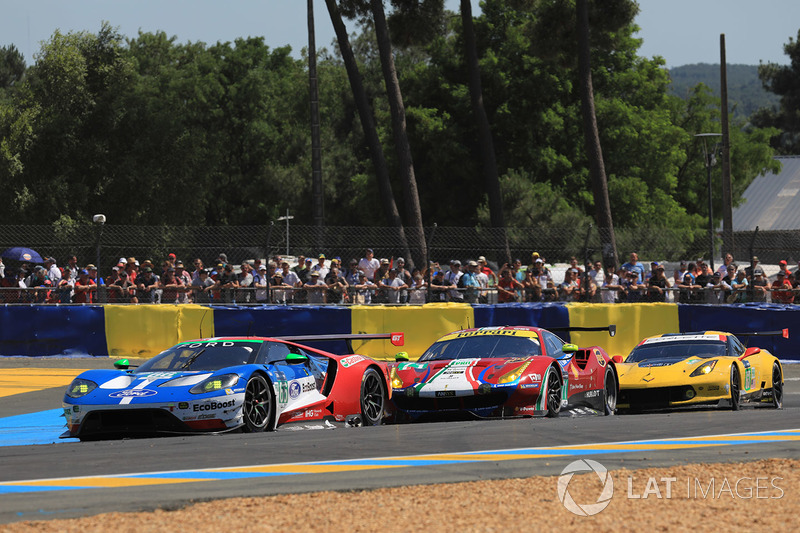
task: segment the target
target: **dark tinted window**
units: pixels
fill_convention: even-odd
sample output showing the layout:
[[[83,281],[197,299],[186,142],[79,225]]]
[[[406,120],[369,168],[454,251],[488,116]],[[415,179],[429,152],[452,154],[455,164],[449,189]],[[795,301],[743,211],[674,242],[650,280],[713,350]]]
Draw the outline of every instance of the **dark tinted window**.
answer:
[[[480,358],[499,358],[522,357],[542,354],[541,347],[538,338],[503,335],[478,335],[437,342],[432,345],[418,361],[422,361]]]
[[[554,334],[548,331],[543,331],[542,334],[543,335],[546,348],[547,355],[554,358],[559,358],[564,355],[563,352],[564,341]]]
[[[677,361],[688,357],[707,358],[726,356],[726,346],[724,342],[703,340],[681,341],[676,340],[667,342],[663,341],[643,344],[635,348],[628,357],[625,362],[635,362],[659,360],[673,360]]]

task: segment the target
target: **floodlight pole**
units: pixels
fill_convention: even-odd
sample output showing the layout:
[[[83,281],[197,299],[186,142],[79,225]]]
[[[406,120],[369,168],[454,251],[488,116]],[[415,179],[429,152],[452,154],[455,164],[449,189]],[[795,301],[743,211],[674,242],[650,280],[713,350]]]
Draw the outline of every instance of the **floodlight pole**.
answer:
[[[289,209],[287,208],[285,216],[279,217],[276,219],[279,221],[286,220],[286,255],[289,256],[289,221],[295,217],[289,215]]]

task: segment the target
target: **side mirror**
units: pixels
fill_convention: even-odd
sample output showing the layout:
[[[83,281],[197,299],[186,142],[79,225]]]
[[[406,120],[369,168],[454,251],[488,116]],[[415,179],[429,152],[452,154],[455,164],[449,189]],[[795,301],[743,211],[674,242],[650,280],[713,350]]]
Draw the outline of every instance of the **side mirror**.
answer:
[[[286,362],[289,364],[303,364],[308,361],[308,357],[304,355],[300,354],[291,353],[286,356]]]
[[[749,347],[751,348],[747,348],[743,356],[743,358],[749,357],[749,356],[760,353],[761,349],[758,347]]]
[[[405,362],[409,361],[409,358],[407,352],[400,352],[395,355],[395,361],[398,362]]]
[[[565,354],[568,353],[573,353],[578,352],[579,348],[576,344],[572,344],[568,343],[568,344],[563,345],[562,350]]]
[[[114,362],[113,364],[116,369],[125,370],[129,368],[130,364],[129,359],[125,358],[123,358]]]
[[[624,357],[620,355],[615,355],[611,357],[612,362],[613,362],[616,364],[623,363],[624,361]]]

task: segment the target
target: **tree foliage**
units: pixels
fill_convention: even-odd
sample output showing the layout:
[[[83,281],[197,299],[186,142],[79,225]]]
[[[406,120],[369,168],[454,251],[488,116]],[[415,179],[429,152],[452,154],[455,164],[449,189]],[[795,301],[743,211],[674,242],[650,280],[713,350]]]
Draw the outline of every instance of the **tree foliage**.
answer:
[[[779,131],[772,137],[772,144],[779,153],[789,155],[795,155],[800,154],[800,29],[796,40],[791,37],[788,43],[784,45],[784,51],[790,60],[790,65],[780,65],[773,63],[759,65],[759,76],[766,90],[780,97],[780,104],[777,110],[772,107],[763,108],[752,117],[754,124],[764,127],[776,127]]]
[[[306,63],[292,58],[289,48],[270,49],[261,38],[244,38],[225,43],[179,42],[161,32],[124,36],[106,22],[96,32],[54,33],[35,55],[33,64],[20,73],[21,56],[11,47],[0,50],[0,223],[86,223],[94,213],[105,213],[113,225],[266,224],[289,209],[298,223],[309,223],[311,159]],[[581,128],[574,3],[539,0],[486,0],[474,23],[484,105],[493,136],[506,225],[574,228],[593,218],[594,206]],[[663,59],[639,57],[634,1],[589,2],[595,103],[615,228],[629,228],[656,223],[691,232],[706,225],[706,173],[695,133],[719,131],[718,100],[703,86],[695,87],[686,99],[671,94]],[[386,2],[396,67],[403,98],[424,224],[489,226],[487,196],[480,169],[477,126],[472,114],[462,28],[458,14],[442,11],[440,0]],[[385,225],[375,173],[343,62],[334,49],[321,51],[318,66],[326,223],[330,225]],[[377,46],[366,0],[339,1],[342,14],[361,22],[351,41],[401,213],[406,211]],[[779,130],[740,125],[731,129],[734,198],[738,200],[754,176],[776,168],[768,142]],[[777,94],[785,94],[782,109],[796,113],[791,72],[767,65],[763,75]],[[791,133],[800,131],[786,118],[759,123]],[[800,56],[800,48],[792,40],[786,52]]]

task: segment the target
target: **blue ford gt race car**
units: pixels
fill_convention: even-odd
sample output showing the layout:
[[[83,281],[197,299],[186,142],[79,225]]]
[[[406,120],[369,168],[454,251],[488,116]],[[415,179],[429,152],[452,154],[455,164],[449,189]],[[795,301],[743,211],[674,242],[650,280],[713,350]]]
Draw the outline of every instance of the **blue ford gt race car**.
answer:
[[[284,423],[324,420],[355,426],[381,424],[392,391],[386,364],[358,354],[338,355],[298,344],[292,341],[347,340],[350,353],[352,339],[390,339],[395,346],[403,345],[403,333],[369,335],[323,335],[286,338],[228,337],[195,340],[179,343],[137,367],[132,367],[126,359],[115,362],[116,370],[89,370],[77,376],[68,387],[62,402],[68,430],[62,436],[87,440],[99,438],[230,431],[239,428],[248,432],[272,430]]]

